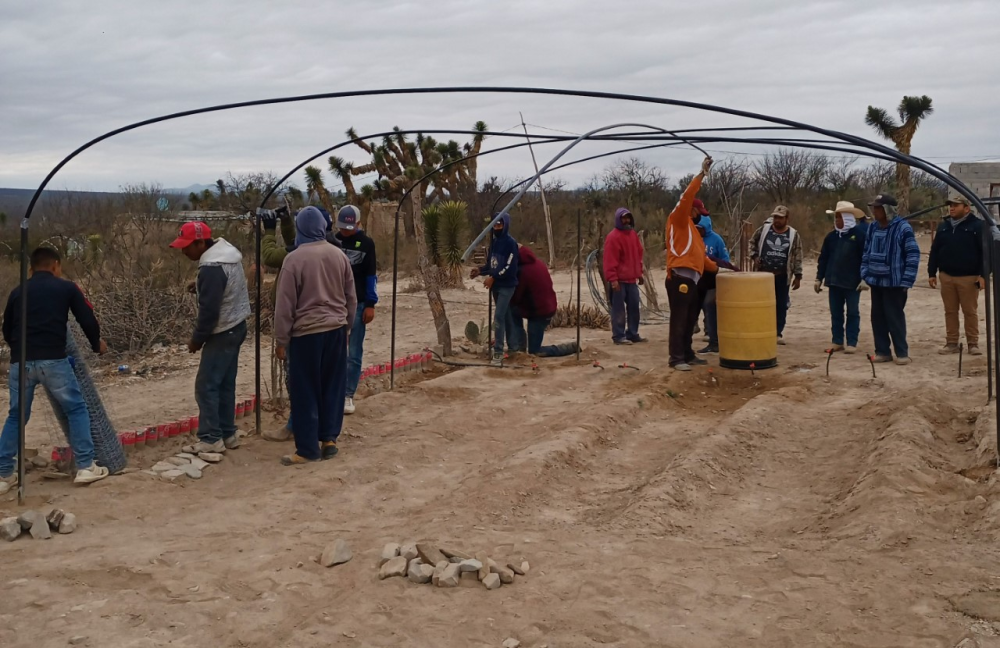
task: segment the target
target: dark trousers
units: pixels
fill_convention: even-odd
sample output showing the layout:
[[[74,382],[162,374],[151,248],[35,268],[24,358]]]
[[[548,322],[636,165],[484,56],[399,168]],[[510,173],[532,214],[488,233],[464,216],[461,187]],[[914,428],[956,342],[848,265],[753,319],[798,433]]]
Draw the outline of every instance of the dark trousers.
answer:
[[[527,318],[527,329],[525,333],[525,320],[516,309],[512,309],[512,327],[508,334],[508,346],[513,349],[541,357],[560,357],[575,353],[574,345],[567,344],[542,346],[545,332],[552,318],[550,317]]]
[[[891,356],[890,343],[895,350],[896,356],[900,358],[908,357],[908,345],[906,339],[905,305],[907,300],[908,292],[906,288],[883,288],[871,286],[872,303],[871,318],[876,355],[883,356]]]
[[[348,355],[346,326],[329,331],[292,338],[288,348],[290,375],[290,392],[292,416],[295,422],[293,430],[297,454],[301,457],[314,460],[320,458],[320,442],[337,441],[343,425]]]
[[[836,345],[843,345],[845,341],[845,307],[846,309],[846,346],[857,346],[860,329],[860,294],[855,288],[844,288],[832,286],[828,286],[832,328],[832,342]]]
[[[700,311],[701,299],[696,283],[689,278],[674,273],[665,281],[670,311],[669,350],[669,365],[674,366],[682,363],[686,363],[695,358],[692,343],[693,334]]]
[[[775,275],[776,316],[777,329],[777,333],[780,338],[786,325],[787,313],[790,306],[790,286],[788,282],[788,275],[785,273]]]
[[[619,283],[619,290],[611,292],[611,300],[612,310],[611,315],[613,340],[618,341],[625,339],[636,341],[639,337],[638,331],[640,315],[640,299],[639,286],[635,283]]]
[[[717,313],[716,296],[716,291],[714,288],[704,293],[702,301],[702,307],[704,314],[705,332],[709,339],[708,346],[718,347]]]
[[[237,430],[235,422],[236,386],[240,348],[247,336],[247,327],[244,322],[231,329],[211,336],[205,343],[201,351],[201,358],[195,383],[196,401],[199,407],[199,422],[198,437],[200,441],[212,444],[235,435]]]

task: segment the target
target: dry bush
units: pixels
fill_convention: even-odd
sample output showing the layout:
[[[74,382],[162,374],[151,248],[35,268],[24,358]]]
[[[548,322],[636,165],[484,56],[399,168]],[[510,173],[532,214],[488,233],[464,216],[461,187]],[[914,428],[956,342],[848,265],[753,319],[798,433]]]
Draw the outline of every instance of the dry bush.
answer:
[[[580,321],[581,327],[600,330],[610,330],[610,316],[602,310],[592,305],[582,305]],[[549,325],[548,329],[576,326],[577,307],[573,302],[559,306]]]

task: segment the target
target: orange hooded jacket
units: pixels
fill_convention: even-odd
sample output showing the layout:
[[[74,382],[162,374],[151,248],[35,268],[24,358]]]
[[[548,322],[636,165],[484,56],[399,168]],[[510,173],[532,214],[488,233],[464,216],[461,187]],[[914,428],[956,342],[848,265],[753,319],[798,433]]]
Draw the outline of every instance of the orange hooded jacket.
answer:
[[[667,219],[665,236],[667,259],[667,278],[671,277],[673,268],[688,268],[701,274],[718,271],[718,265],[707,257],[704,241],[693,222],[691,215],[694,201],[702,183],[702,174],[695,176],[684,192],[679,201]]]

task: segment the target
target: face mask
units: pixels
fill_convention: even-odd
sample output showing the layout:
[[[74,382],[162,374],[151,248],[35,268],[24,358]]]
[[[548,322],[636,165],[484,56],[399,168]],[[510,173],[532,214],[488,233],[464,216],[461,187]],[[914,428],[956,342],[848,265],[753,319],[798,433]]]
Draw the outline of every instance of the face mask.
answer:
[[[835,226],[836,231],[841,234],[846,232],[853,228],[856,224],[856,218],[851,214],[841,214],[843,221],[843,227],[841,228]]]

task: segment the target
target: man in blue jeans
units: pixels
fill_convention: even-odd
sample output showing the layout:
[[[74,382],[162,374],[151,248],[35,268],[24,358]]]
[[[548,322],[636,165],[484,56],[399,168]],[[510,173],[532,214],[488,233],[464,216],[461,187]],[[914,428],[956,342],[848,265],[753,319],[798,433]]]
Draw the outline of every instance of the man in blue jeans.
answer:
[[[361,375],[363,360],[363,348],[367,324],[373,321],[378,298],[377,289],[377,265],[375,243],[360,227],[360,211],[356,206],[348,205],[339,210],[336,223],[338,231],[337,238],[351,265],[357,297],[358,308],[350,331],[347,367],[347,380],[344,410],[345,415],[354,414],[355,408],[354,398]]]
[[[491,366],[502,367],[505,336],[505,331],[513,327],[513,319],[510,310],[510,303],[518,283],[519,252],[516,240],[509,234],[510,222],[510,215],[503,212],[493,226],[493,236],[485,266],[473,269],[470,274],[471,278],[485,276],[484,286],[490,290],[495,303],[495,312],[493,325],[495,338]]]
[[[547,266],[527,246],[519,245],[519,268],[518,283],[511,301],[512,328],[507,332],[509,348],[541,357],[559,357],[569,355],[578,351],[576,342],[542,346],[545,332],[558,307],[557,299]],[[527,332],[525,332],[525,318],[527,322]]]
[[[839,201],[834,209],[826,212],[835,216],[834,230],[826,236],[819,256],[817,276],[814,288],[817,293],[821,292],[824,281],[829,289],[829,302],[832,325],[832,351],[843,351],[850,354],[857,351],[860,328],[860,302],[861,268],[868,226],[864,222],[864,213],[849,201]],[[846,312],[846,341],[845,336],[845,308]]]
[[[195,388],[196,400],[199,406],[198,442],[181,448],[185,452],[196,454],[202,452],[223,452],[240,446],[235,422],[236,384],[240,348],[247,335],[246,320],[251,314],[248,289],[240,251],[222,238],[213,240],[211,230],[205,223],[193,222],[183,224],[177,239],[170,245],[200,265],[195,287],[198,298],[198,317],[188,348],[190,353],[202,352]]]
[[[638,330],[640,322],[640,297],[639,286],[643,285],[643,260],[644,250],[634,227],[634,217],[628,209],[621,207],[616,210],[614,227],[606,236],[603,253],[603,264],[604,278],[610,287],[612,338],[614,344],[623,345],[646,342],[639,334]]]
[[[30,264],[32,275],[27,283],[28,295],[27,344],[25,361],[20,357],[21,341],[21,288],[17,287],[10,294],[4,314],[2,336],[11,349],[11,367],[8,381],[10,398],[9,413],[0,436],[0,495],[8,492],[17,482],[16,462],[19,444],[19,383],[21,370],[26,371],[25,420],[29,420],[36,386],[41,385],[47,389],[68,419],[68,438],[78,470],[73,482],[84,485],[108,477],[108,469],[94,463],[94,446],[90,431],[90,417],[78,382],[66,353],[68,316],[71,311],[79,323],[94,351],[102,354],[107,351],[106,345],[100,338],[100,328],[92,309],[75,283],[61,278],[61,257],[54,249],[38,248],[31,255]]]

